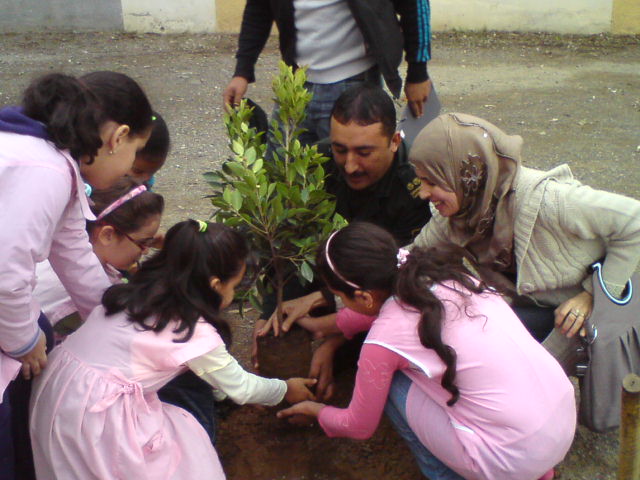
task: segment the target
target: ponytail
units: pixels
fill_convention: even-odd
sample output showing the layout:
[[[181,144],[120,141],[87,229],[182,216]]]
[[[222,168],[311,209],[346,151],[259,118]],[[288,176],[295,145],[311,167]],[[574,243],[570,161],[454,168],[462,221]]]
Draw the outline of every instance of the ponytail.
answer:
[[[192,337],[197,323],[201,318],[213,326],[228,344],[231,339],[230,327],[220,314],[222,298],[210,285],[210,280],[213,275],[225,283],[241,271],[249,252],[246,242],[238,232],[222,224],[187,220],[170,227],[161,250],[141,264],[140,268],[126,283],[112,286],[103,294],[102,303],[108,316],[125,311],[129,320],[143,329],[158,332],[163,330],[173,322],[177,323],[173,333],[184,335],[177,342],[186,342]]]
[[[23,96],[22,104],[25,115],[45,125],[50,141],[60,150],[69,150],[71,154],[76,160],[85,155],[91,158],[95,156],[102,144],[99,129],[99,106],[95,97],[74,77],[58,73],[52,73],[34,80],[26,90]]]
[[[442,303],[432,292],[430,287],[436,284],[442,288],[450,288],[460,296],[463,304],[459,308],[465,308],[466,300],[474,293],[478,294],[489,289],[484,282],[475,280],[472,271],[465,265],[471,265],[474,270],[479,271],[473,260],[465,250],[454,245],[426,249],[414,247],[405,264],[397,272],[394,293],[400,301],[417,309],[421,317],[418,327],[418,334],[422,345],[436,352],[446,366],[441,382],[442,387],[452,394],[447,403],[448,407],[454,405],[461,394],[455,383],[457,358],[456,350],[442,341],[442,325],[444,318],[444,308]],[[447,282],[454,282],[457,288],[449,287]]]

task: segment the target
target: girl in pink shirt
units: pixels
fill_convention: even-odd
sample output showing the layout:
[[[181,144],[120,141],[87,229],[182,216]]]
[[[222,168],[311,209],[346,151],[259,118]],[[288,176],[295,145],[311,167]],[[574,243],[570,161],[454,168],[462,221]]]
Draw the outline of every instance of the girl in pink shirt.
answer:
[[[110,284],[100,263],[91,250],[84,221],[94,219],[85,192],[85,182],[96,188],[107,188],[130,170],[136,152],[144,146],[150,134],[152,111],[147,97],[135,81],[125,75],[113,72],[95,72],[78,79],[64,74],[50,74],[34,80],[25,92],[20,106],[0,109],[0,248],[0,394],[5,393],[0,409],[0,462],[8,477],[12,478],[13,453],[9,432],[13,431],[19,443],[15,446],[18,468],[15,475],[22,480],[33,478],[28,441],[26,413],[30,384],[17,381],[7,388],[20,369],[25,379],[37,376],[47,362],[45,332],[50,332],[50,327],[32,293],[35,283],[35,265],[47,258],[84,318],[97,305],[103,292]],[[9,401],[14,405],[10,415]]]
[[[573,440],[576,418],[573,388],[560,366],[528,332],[499,294],[484,283],[474,279],[457,251],[415,249],[399,252],[391,234],[371,224],[354,223],[331,236],[317,256],[319,271],[332,291],[342,299],[346,308],[338,314],[337,325],[346,335],[369,329],[360,357],[353,396],[349,408],[339,409],[308,400],[278,413],[282,417],[298,414],[314,415],[328,435],[363,439],[372,436],[384,410],[413,452],[424,475],[433,480],[531,480],[553,478],[552,468],[563,459]]]

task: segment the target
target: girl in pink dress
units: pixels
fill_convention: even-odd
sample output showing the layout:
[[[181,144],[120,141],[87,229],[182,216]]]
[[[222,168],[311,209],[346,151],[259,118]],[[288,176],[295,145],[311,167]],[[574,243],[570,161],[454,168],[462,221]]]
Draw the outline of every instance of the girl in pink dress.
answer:
[[[220,224],[189,220],[175,225],[168,231],[162,250],[144,262],[128,282],[110,287],[97,307],[82,326],[51,353],[49,367],[36,380],[31,400],[31,436],[38,478],[71,480],[148,479],[223,479],[224,475],[216,453],[205,431],[190,414],[180,408],[160,401],[156,392],[174,377],[189,369],[213,386],[219,399],[226,395],[238,403],[277,404],[284,398],[291,403],[313,397],[307,387],[315,381],[304,379],[277,380],[259,377],[244,371],[225,348],[230,336],[229,326],[221,317],[221,311],[232,302],[235,289],[243,277],[248,249],[242,237],[232,229]]]
[[[398,251],[392,236],[377,226],[357,222],[332,235],[318,255],[318,268],[332,291],[342,299],[346,308],[337,315],[336,326],[348,336],[369,329],[359,360],[354,392],[349,408],[339,409],[308,400],[278,413],[282,417],[299,413],[314,416],[328,435],[365,439],[372,435],[384,410],[412,450],[424,475],[433,480],[530,480],[553,478],[552,468],[563,459],[572,442],[576,419],[573,388],[560,366],[527,331],[500,295],[484,283],[474,279],[455,251],[414,249]]]
[[[52,344],[51,328],[33,294],[36,263],[48,259],[84,319],[99,302],[102,293],[110,284],[100,263],[92,251],[85,228],[85,221],[96,219],[89,208],[85,182],[95,188],[107,188],[130,170],[136,152],[144,147],[151,131],[152,111],[146,95],[135,81],[125,75],[114,72],[95,72],[78,79],[64,74],[50,74],[34,80],[25,92],[20,106],[0,109],[0,256],[0,411],[0,464],[5,478],[13,479],[13,463],[18,467],[14,477],[24,480],[34,478],[28,441],[27,409],[30,384],[27,380],[39,374],[46,364],[46,343]],[[11,382],[21,369],[23,378]]]

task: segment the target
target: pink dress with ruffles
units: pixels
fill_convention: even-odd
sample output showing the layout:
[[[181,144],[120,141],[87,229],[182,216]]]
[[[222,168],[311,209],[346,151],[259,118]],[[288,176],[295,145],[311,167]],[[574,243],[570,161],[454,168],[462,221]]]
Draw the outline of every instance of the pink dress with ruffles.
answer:
[[[161,402],[156,392],[170,380],[187,369],[186,362],[204,354],[223,344],[221,337],[212,326],[202,321],[197,324],[193,337],[187,342],[178,343],[170,325],[161,332],[143,331],[120,313],[106,318],[103,307],[98,306],[82,327],[51,353],[48,368],[35,380],[31,403],[31,433],[37,477],[43,479],[158,480],[225,479],[217,454],[204,430],[190,414],[180,408]]]

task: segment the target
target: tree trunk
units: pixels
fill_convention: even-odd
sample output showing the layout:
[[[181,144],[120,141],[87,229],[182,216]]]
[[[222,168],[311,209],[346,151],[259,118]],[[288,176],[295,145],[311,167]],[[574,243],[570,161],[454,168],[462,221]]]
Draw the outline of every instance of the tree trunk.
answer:
[[[258,360],[260,374],[264,377],[286,379],[293,377],[308,377],[311,360],[311,335],[304,329],[294,324],[286,334],[281,331],[280,336],[276,337],[271,333],[263,337],[258,337]],[[282,271],[283,263],[276,259],[274,263],[276,282],[277,305],[276,310],[279,324],[282,325],[283,317],[282,305],[283,303],[284,275]]]

